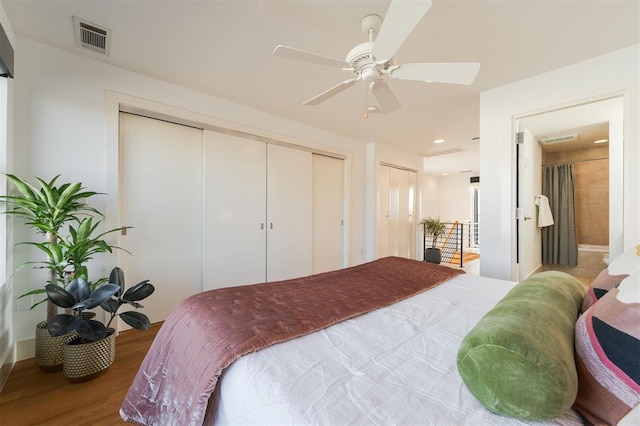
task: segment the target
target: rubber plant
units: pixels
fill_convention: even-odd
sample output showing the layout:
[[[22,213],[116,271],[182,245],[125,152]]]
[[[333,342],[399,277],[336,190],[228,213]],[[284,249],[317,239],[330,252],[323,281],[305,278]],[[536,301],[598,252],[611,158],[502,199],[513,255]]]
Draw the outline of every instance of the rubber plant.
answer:
[[[59,175],[48,181],[36,177],[39,187],[30,184],[26,181],[12,174],[6,174],[7,179],[16,189],[17,193],[0,196],[0,201],[5,202],[8,208],[5,213],[24,218],[26,225],[33,227],[37,233],[44,234],[44,239],[51,249],[60,239],[60,231],[63,227],[71,222],[79,222],[84,215],[96,215],[103,216],[99,211],[87,204],[86,200],[98,194],[97,192],[86,190],[81,183],[66,183],[56,186]],[[47,258],[46,266],[49,270],[49,277],[47,281],[50,285],[59,285],[61,267],[65,260],[60,252],[52,253],[61,255]],[[47,310],[47,321],[58,313],[56,304],[48,303]],[[19,297],[23,297],[45,293],[45,289],[41,288],[25,293]],[[43,301],[34,304],[32,308]]]
[[[48,330],[52,337],[64,335],[75,331],[82,340],[82,343],[94,342],[104,338],[108,335],[111,322],[118,316],[134,329],[145,330],[150,327],[150,321],[146,315],[137,311],[126,311],[118,314],[118,310],[124,305],[129,305],[137,309],[144,307],[139,302],[152,294],[156,288],[146,279],[125,291],[125,283],[124,274],[120,268],[116,267],[110,272],[109,283],[101,285],[92,291],[87,281],[82,277],[72,280],[66,289],[59,286],[50,284],[46,286],[46,291],[50,300],[56,305],[63,308],[72,310],[73,314],[60,314],[53,317],[48,323]],[[99,321],[83,316],[82,312],[86,310],[96,308],[99,305],[111,315],[106,325]]]

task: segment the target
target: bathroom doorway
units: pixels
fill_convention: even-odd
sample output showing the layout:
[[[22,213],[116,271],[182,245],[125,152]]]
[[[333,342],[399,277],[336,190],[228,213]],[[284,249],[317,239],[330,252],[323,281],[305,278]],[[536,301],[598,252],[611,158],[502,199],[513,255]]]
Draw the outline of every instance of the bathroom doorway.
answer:
[[[607,255],[611,247],[621,243],[622,233],[622,126],[623,98],[619,96],[521,118],[517,121],[520,129],[529,135],[530,145],[525,152],[536,151],[533,162],[527,161],[529,169],[521,168],[521,180],[533,182],[530,187],[539,188],[534,195],[535,201],[526,199],[520,201],[520,205],[524,207],[518,227],[521,231],[521,259],[537,259],[521,269],[520,279],[540,270],[562,270],[581,278],[586,284],[606,266]],[[551,226],[530,226],[538,221],[540,208],[537,204],[539,195],[549,195],[550,188],[545,186],[545,176],[553,176],[554,169],[561,169],[563,173],[569,173],[573,194],[556,197],[555,206],[557,218]],[[572,228],[573,236],[564,228],[558,237],[558,227]],[[573,202],[566,197],[573,196]]]

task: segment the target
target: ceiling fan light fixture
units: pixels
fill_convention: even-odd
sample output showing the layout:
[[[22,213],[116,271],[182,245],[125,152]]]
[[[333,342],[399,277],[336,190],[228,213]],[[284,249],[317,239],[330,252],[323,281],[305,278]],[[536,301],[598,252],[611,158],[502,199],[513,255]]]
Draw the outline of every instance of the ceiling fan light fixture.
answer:
[[[359,80],[363,80],[368,90],[373,94],[382,113],[389,113],[401,108],[400,103],[387,81],[393,79],[467,85],[471,84],[479,71],[480,63],[409,63],[395,64],[395,54],[432,6],[432,0],[391,0],[383,21],[380,15],[367,15],[361,21],[361,30],[368,36],[366,41],[358,44],[349,51],[345,61],[338,60],[284,45],[278,45],[273,51],[273,55],[324,65],[350,72],[353,76],[303,103],[305,105],[317,105],[345,90]]]

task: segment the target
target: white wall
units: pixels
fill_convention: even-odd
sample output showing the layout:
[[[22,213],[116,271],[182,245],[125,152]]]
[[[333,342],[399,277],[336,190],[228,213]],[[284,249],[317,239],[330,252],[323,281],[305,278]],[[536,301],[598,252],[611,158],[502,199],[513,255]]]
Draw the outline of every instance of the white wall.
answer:
[[[440,177],[427,174],[422,174],[422,183],[421,200],[422,212],[420,219],[428,217],[438,217],[440,214]]]
[[[515,156],[514,127],[515,117],[598,98],[604,95],[620,93],[624,95],[624,187],[623,191],[624,207],[624,221],[620,228],[624,227],[624,235],[620,239],[619,248],[614,244],[611,250],[613,255],[640,242],[640,167],[640,97],[639,93],[640,57],[640,45],[636,45],[525,80],[481,93],[480,112],[480,170],[482,186],[481,211],[482,225],[480,229],[482,245],[481,275],[505,279],[515,279]]]
[[[89,189],[110,194],[95,202],[95,207],[110,214],[109,221],[117,225],[112,206],[117,196],[113,191],[118,185],[112,181],[118,172],[114,171],[112,139],[114,131],[112,118],[119,104],[112,99],[124,99],[151,107],[162,106],[163,111],[175,111],[245,131],[264,134],[299,144],[348,154],[351,171],[350,185],[347,189],[350,195],[351,231],[349,235],[351,243],[350,260],[353,265],[365,261],[364,251],[370,237],[365,233],[366,160],[364,144],[291,121],[118,68],[81,56],[17,36],[15,92],[15,172],[23,177],[40,176],[47,178],[61,173],[63,181],[80,181]],[[27,312],[28,303],[20,303],[13,317],[15,342],[32,339],[35,324],[44,317],[44,309]],[[44,272],[23,271],[16,275],[14,294],[20,294],[31,288],[40,287],[44,281]],[[105,274],[111,266],[110,259],[100,259],[90,267],[93,275]],[[16,249],[16,263],[20,264],[31,256],[40,256],[39,253],[26,253],[21,249]],[[16,241],[34,237],[22,228],[16,231]],[[25,347],[26,357],[31,349]]]
[[[459,173],[459,174],[443,176],[439,178],[439,216],[442,221],[449,222],[459,221],[460,222],[473,222],[473,202],[472,185],[469,178],[478,174],[468,173]]]

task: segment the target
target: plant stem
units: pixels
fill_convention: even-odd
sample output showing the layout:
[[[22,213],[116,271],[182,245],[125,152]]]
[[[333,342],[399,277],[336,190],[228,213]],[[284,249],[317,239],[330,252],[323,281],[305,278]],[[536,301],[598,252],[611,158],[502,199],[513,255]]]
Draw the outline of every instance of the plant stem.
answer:
[[[47,300],[47,321],[49,322],[52,318],[58,314],[58,308],[51,300]],[[49,283],[57,285],[58,281],[57,273],[55,269],[52,268],[48,270],[50,275],[49,279]],[[58,238],[55,233],[47,232],[45,236],[46,240],[52,243],[56,243]],[[52,259],[50,258],[47,260],[52,261]]]

